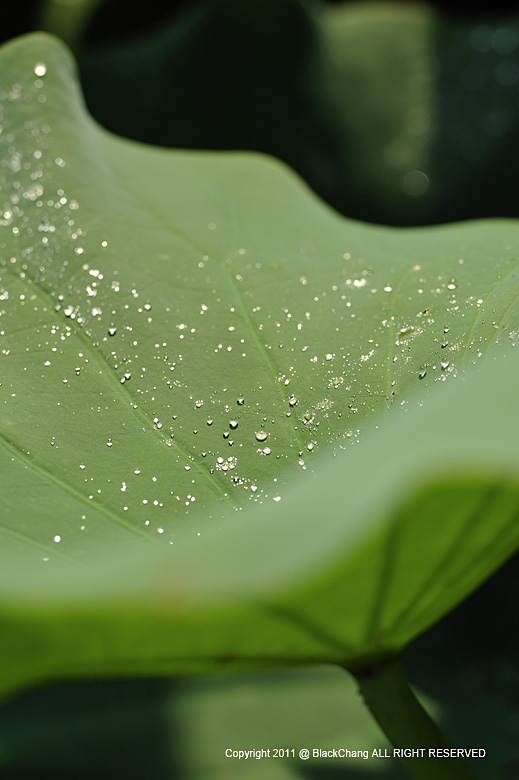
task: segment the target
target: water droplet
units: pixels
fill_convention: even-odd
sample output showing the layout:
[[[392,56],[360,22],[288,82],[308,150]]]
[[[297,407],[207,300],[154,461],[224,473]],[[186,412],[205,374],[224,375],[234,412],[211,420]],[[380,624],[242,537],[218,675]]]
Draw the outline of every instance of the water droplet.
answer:
[[[112,447],[112,445],[113,443],[111,438],[108,438],[107,443],[106,443],[108,447]]]
[[[288,403],[290,407],[294,407],[298,402],[298,399],[293,395],[289,397]]]
[[[450,363],[447,361],[442,361],[441,364],[440,363],[442,369],[445,370],[449,367]]]
[[[206,422],[208,426],[211,426],[213,424],[213,420],[208,418]]]
[[[35,75],[41,78],[42,77],[46,75],[47,71],[47,66],[42,62],[38,62],[34,67],[34,71]]]
[[[237,398],[237,404],[240,406],[242,406],[244,403],[245,398],[241,396]]]
[[[53,540],[55,543],[59,543],[61,540],[61,536],[57,535],[55,535]]]
[[[451,280],[448,284],[446,289],[453,290],[457,288],[457,284],[455,280]]]
[[[256,440],[259,442],[265,441],[268,437],[268,432],[264,431],[256,431],[255,434]]]
[[[233,430],[235,430],[238,426],[238,420],[231,420],[229,423],[229,427]]]
[[[117,332],[117,328],[114,326],[112,326],[108,328],[108,335],[111,337],[115,336]]]
[[[419,372],[419,379],[424,379],[427,373],[427,372],[424,368],[423,370]]]
[[[230,435],[228,431],[226,431],[222,434],[224,439],[228,439]]]

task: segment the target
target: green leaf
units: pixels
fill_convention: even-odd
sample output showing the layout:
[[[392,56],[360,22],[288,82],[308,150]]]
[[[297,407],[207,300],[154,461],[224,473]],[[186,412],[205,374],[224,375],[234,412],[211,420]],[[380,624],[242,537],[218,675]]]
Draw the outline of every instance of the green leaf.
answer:
[[[517,548],[519,442],[515,392],[519,370],[513,347],[518,336],[518,223],[499,221],[408,231],[367,226],[345,220],[323,205],[280,163],[257,155],[168,152],[127,142],[102,130],[84,112],[68,53],[56,40],[40,34],[12,42],[2,49],[1,253],[0,258],[2,561],[0,569],[0,683],[5,690],[55,676],[156,674],[252,669],[330,662],[354,667],[398,650],[467,595]]]
[[[78,57],[87,103],[94,116],[110,130],[138,140],[173,147],[256,150],[271,153],[293,166],[322,197],[349,217],[401,225],[419,224],[492,216],[518,216],[517,189],[509,172],[519,166],[516,138],[519,127],[517,38],[519,34],[519,18],[510,15],[487,22],[457,20],[426,4],[365,2],[329,4],[299,0],[213,0],[199,3],[150,31],[129,38],[117,37],[108,44],[86,44]]]

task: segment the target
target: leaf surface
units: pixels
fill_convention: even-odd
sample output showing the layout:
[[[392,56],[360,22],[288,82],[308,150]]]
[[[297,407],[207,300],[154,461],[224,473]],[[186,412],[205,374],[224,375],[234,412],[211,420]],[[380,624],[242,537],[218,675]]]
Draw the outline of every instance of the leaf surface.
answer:
[[[135,144],[107,134],[85,114],[68,53],[56,40],[40,34],[15,41],[2,49],[0,324],[1,346],[0,445],[2,564],[0,568],[1,682],[5,689],[54,676],[163,674],[338,662],[350,667],[398,650],[470,592],[516,549],[519,452],[515,392],[519,369],[513,347],[518,336],[518,223],[499,221],[406,231],[348,222],[326,207],[281,163],[257,155],[169,152]]]

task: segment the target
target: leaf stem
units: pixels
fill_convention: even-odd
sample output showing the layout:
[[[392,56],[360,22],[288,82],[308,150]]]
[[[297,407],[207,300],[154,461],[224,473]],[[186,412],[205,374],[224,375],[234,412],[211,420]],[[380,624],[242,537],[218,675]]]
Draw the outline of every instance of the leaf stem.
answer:
[[[459,757],[440,757],[429,756],[429,749],[451,749],[452,747],[438,727],[425,710],[410,687],[398,658],[392,658],[370,668],[348,670],[356,679],[366,704],[394,748],[418,750],[418,754],[414,756],[408,752],[408,757],[398,756],[410,773],[418,780],[480,780],[479,776]]]

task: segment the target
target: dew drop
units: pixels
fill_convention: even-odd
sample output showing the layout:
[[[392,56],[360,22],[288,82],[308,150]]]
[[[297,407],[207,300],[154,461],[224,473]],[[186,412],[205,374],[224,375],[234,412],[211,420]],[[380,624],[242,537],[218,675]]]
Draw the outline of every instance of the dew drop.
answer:
[[[111,337],[115,336],[117,332],[117,328],[114,326],[112,326],[108,328],[108,335]]]
[[[229,423],[229,427],[233,430],[235,430],[238,426],[238,420],[231,420]]]
[[[47,66],[42,62],[38,62],[34,67],[34,71],[35,75],[41,78],[42,77],[46,75],[47,71]]]
[[[424,369],[425,370],[420,371],[418,377],[419,375],[419,379],[424,379],[427,373],[428,372]]]
[[[208,418],[206,422],[208,426],[211,426],[213,424],[213,420]]]
[[[293,395],[291,395],[288,401],[288,403],[290,407],[294,407],[298,402],[298,399]]]
[[[237,405],[242,406],[244,403],[245,398],[241,396],[237,398]]]
[[[256,440],[259,442],[265,441],[268,437],[269,434],[265,431],[256,431],[255,434]]]
[[[59,543],[61,540],[61,536],[57,535],[55,535],[53,540],[55,543]]]

